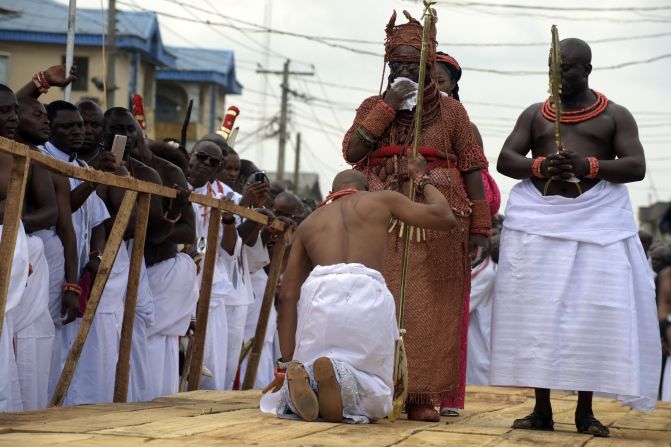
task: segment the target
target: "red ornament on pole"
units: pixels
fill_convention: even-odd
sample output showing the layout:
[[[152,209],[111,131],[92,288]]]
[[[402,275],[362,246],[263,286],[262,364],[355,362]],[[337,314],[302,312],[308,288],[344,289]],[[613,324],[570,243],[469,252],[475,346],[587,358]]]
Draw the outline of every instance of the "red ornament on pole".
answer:
[[[227,139],[231,133],[235,123],[236,119],[240,112],[239,108],[235,106],[230,106],[227,110],[224,118],[219,130],[216,133]]]
[[[142,96],[138,94],[134,94],[132,98],[132,112],[136,120],[140,125],[143,130],[146,128],[144,111],[143,104],[143,100]]]

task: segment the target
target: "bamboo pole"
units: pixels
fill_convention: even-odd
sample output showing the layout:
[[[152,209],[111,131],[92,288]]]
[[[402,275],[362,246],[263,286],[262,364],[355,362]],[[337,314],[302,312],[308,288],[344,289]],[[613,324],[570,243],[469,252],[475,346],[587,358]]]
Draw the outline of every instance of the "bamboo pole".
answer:
[[[197,305],[194,344],[191,361],[189,368],[188,391],[194,391],[199,389],[201,372],[204,356],[204,347],[206,335],[212,287],[214,266],[217,257],[219,234],[219,230],[221,223],[221,210],[216,208],[212,208],[210,214],[207,239],[207,249],[205,255],[199,300]]]
[[[118,359],[116,369],[114,396],[114,402],[126,403],[127,399],[130,374],[130,364],[133,330],[137,301],[138,289],[142,267],[151,197],[149,193],[142,193],[138,197],[134,235],[127,288]]]
[[[244,390],[252,389],[256,378],[260,358],[264,344],[270,312],[275,296],[277,283],[280,276],[285,252],[288,241],[289,231],[285,231],[281,236],[273,251],[273,257],[270,265],[268,277],[253,342],[248,361],[242,388]]]
[[[29,165],[29,158],[19,156],[13,158],[11,171],[5,201],[2,234],[0,245],[0,267],[0,334],[2,334],[4,319],[12,267],[12,261],[14,256],[17,236],[20,224],[28,175]],[[7,144],[6,141],[2,141],[3,145]]]
[[[420,57],[417,102],[415,110],[413,141],[413,159],[417,159],[420,144],[422,124],[424,93],[426,74],[426,66],[428,58],[428,49],[431,25],[434,19],[434,12],[431,7],[437,2],[433,0],[424,0],[423,33]],[[409,258],[411,231],[407,230],[404,235],[403,255],[401,268],[398,321],[400,337],[396,344],[393,381],[395,388],[401,375],[402,356],[401,352],[405,330],[404,325],[404,313],[409,263]],[[405,396],[398,396],[395,389],[392,410],[388,416],[393,423],[399,417]],[[408,198],[413,201],[415,197],[415,182],[410,180]],[[407,390],[402,391],[407,394]]]
[[[126,191],[105,248],[99,268],[92,288],[90,297],[76,338],[73,343],[66,362],[51,400],[50,406],[61,406],[70,385],[93,320],[97,308],[121,244],[137,198],[138,193],[134,191]]]

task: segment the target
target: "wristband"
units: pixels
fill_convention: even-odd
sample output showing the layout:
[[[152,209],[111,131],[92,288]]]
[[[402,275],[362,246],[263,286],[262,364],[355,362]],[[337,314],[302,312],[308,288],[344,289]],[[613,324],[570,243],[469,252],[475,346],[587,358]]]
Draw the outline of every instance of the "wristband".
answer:
[[[541,166],[546,157],[538,157],[534,159],[532,166],[532,172],[535,177],[543,179],[546,178],[542,173],[541,170]]]
[[[175,224],[181,217],[181,213],[180,213],[173,219],[169,218],[168,215],[169,211],[166,211],[164,214],[164,219],[169,222],[173,224]]]
[[[471,228],[469,231],[470,234],[477,234],[482,235],[488,237],[488,238],[492,236],[492,232],[491,229],[487,228]]]
[[[589,166],[589,173],[584,177],[587,179],[593,179],[597,177],[599,173],[599,160],[595,157],[589,156],[591,157],[586,157],[587,162],[588,160]]]
[[[373,108],[367,115],[361,124],[373,138],[378,139],[384,134],[388,127],[394,120],[396,116],[396,111],[383,100],[379,99]]]
[[[35,86],[41,94],[46,94],[48,91],[50,86],[49,85],[44,76],[43,72],[39,72],[35,74],[34,74],[32,78],[32,81]]]
[[[470,231],[474,230],[479,231],[483,229],[490,230],[492,225],[491,220],[491,209],[490,205],[488,201],[484,199],[478,200],[473,200],[471,206],[472,212],[471,214]]]
[[[64,292],[73,292],[79,294],[77,295],[81,295],[82,291],[82,287],[78,284],[74,283],[68,283],[66,282],[63,287]]]
[[[377,143],[377,139],[372,136],[369,131],[366,130],[364,126],[361,125],[357,127],[356,132],[359,138],[359,140],[362,144],[370,149],[374,149]]]
[[[417,192],[422,193],[424,189],[425,185],[432,184],[430,176],[425,174],[419,177],[416,177],[414,181],[415,188]]]

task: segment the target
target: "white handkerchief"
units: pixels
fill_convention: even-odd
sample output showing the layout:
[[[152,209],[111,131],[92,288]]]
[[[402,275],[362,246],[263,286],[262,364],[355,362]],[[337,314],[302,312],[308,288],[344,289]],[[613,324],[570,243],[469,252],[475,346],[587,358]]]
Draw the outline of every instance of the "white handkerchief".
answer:
[[[415,82],[407,78],[403,77],[396,77],[392,83],[391,88],[393,88],[400,83],[409,83],[413,85],[415,89],[415,93],[410,97],[403,102],[399,110],[412,110],[417,104],[417,95],[418,83]]]

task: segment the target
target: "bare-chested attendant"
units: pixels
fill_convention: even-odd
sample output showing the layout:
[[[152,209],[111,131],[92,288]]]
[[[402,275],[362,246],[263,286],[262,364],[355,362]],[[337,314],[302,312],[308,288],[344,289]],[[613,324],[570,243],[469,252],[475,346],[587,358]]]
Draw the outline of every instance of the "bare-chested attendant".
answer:
[[[426,204],[412,202],[402,194],[392,191],[367,192],[367,177],[359,171],[350,170],[339,173],[333,183],[333,192],[326,200],[326,204],[311,214],[299,227],[294,238],[279,300],[279,333],[282,356],[277,369],[286,369],[286,380],[282,381],[281,376],[265,390],[273,388],[274,393],[265,395],[261,402],[261,410],[281,415],[292,412],[307,421],[313,421],[320,415],[326,422],[339,422],[344,419],[362,422],[384,418],[391,408],[393,389],[394,342],[398,335],[394,300],[383,279],[389,220],[394,216],[409,225],[443,231],[456,227],[456,220],[445,198],[424,173],[425,162],[409,161],[409,175]]]
[[[500,255],[493,301],[491,380],[493,385],[536,387],[536,406],[531,414],[514,422],[513,427],[521,429],[553,430],[550,390],[579,390],[575,421],[578,432],[607,437],[610,431],[595,418],[592,407],[592,392],[611,394],[633,408],[650,409],[655,407],[660,371],[660,344],[655,315],[654,287],[651,272],[637,234],[638,230],[625,183],[639,181],[645,177],[645,159],[635,120],[629,111],[589,87],[588,79],[592,69],[590,47],[584,41],[572,38],[560,41],[562,62],[561,131],[565,152],[559,156],[555,142],[554,111],[549,101],[529,106],[521,115],[501,151],[497,168],[503,175],[522,180],[510,193],[501,236]],[[579,179],[579,183],[564,181],[572,177]]]
[[[152,399],[165,394],[158,391],[166,373],[177,371],[176,359],[167,366],[151,357],[149,342],[156,319],[156,308],[153,296],[153,291],[147,270],[143,268],[140,276],[131,355],[131,373],[128,398],[132,401]],[[171,186],[179,183],[175,166],[171,171],[169,163],[154,157],[152,153],[146,151],[144,138],[139,130],[139,126],[132,114],[126,108],[114,107],[106,111],[104,116],[102,145],[105,151],[111,150],[115,135],[121,135],[127,138],[122,164],[117,169],[118,174],[131,176],[138,179],[158,184],[163,184],[161,176],[154,167],[140,160],[142,158],[160,168],[166,178],[172,181]],[[145,262],[149,253],[153,263],[163,261],[176,254],[177,250],[176,245],[165,245],[176,232],[182,232],[182,237],[190,238],[188,226],[177,226],[184,212],[185,219],[188,223],[189,210],[184,210],[188,203],[186,190],[182,190],[176,199],[167,201],[165,207],[161,198],[153,197],[150,207],[145,246]],[[106,188],[101,194],[112,215],[116,214],[120,206],[124,191],[117,188]],[[126,245],[130,252],[135,229],[131,223],[126,234]],[[178,378],[176,373],[170,376],[171,387],[169,393],[177,392]],[[175,351],[178,347],[163,343],[160,348],[162,353]],[[163,312],[168,307],[161,302]],[[170,326],[171,322],[161,323]],[[186,326],[181,335],[186,331]]]
[[[13,259],[10,260],[12,264],[2,329],[0,336],[0,412],[17,411],[23,409],[18,384],[18,375],[13,340],[12,312],[19,304],[23,296],[29,272],[29,264],[27,244],[27,239],[22,225],[19,229]],[[0,137],[11,139],[15,137],[19,123],[18,114],[18,104],[13,91],[4,85],[0,84]],[[12,156],[0,151],[0,241],[2,237],[5,201],[12,167]]]

